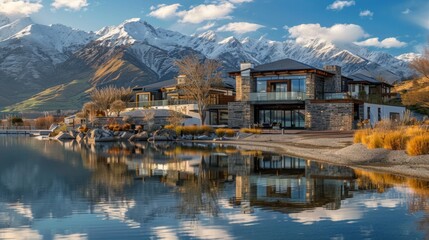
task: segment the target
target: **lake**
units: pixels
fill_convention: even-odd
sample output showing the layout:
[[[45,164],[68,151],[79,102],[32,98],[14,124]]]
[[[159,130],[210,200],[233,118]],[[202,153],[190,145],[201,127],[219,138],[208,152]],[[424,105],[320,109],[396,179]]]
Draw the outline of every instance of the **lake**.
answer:
[[[17,136],[0,136],[0,239],[423,239],[429,237],[429,182],[423,180],[353,169],[314,161],[230,145],[198,144],[185,143],[181,144],[111,143],[85,145],[74,142],[40,141],[29,137]]]

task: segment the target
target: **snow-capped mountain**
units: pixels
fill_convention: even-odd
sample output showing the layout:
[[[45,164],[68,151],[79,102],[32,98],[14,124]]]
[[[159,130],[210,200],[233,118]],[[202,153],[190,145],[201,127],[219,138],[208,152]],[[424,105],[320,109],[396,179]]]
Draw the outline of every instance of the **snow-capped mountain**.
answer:
[[[402,54],[396,57],[398,59],[405,62],[410,62],[422,56],[420,55],[422,54],[412,53],[406,53]]]
[[[311,40],[299,44],[292,40],[274,41],[262,37],[258,39],[247,38],[239,39],[233,37],[221,38],[213,30],[190,36],[177,32],[155,27],[139,19],[130,19],[116,26],[105,27],[94,33],[89,33],[60,25],[47,26],[34,23],[29,17],[12,21],[0,15],[0,86],[9,86],[7,91],[0,89],[0,107],[19,102],[47,89],[62,84],[67,84],[76,79],[85,80],[87,88],[106,85],[131,86],[142,85],[176,77],[177,71],[174,62],[189,54],[197,54],[203,57],[221,60],[226,71],[238,69],[240,62],[249,61],[257,65],[285,58],[291,58],[321,68],[325,65],[341,65],[345,76],[358,72],[364,72],[391,82],[403,79],[414,74],[408,67],[407,61],[382,52],[373,52],[356,45],[339,46],[319,39]]]

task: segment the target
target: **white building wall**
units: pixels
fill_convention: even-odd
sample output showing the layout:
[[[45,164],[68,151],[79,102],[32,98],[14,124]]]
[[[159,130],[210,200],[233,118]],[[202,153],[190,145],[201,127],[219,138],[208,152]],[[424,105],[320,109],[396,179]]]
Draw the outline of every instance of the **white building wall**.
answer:
[[[380,116],[381,120],[386,119],[390,119],[391,117],[391,113],[398,113],[401,119],[403,118],[406,108],[404,107],[396,106],[384,105],[378,104],[364,103],[364,119],[370,119],[370,123],[372,127],[373,126],[379,121],[379,108],[380,110]],[[369,116],[368,113],[368,107],[369,109]]]

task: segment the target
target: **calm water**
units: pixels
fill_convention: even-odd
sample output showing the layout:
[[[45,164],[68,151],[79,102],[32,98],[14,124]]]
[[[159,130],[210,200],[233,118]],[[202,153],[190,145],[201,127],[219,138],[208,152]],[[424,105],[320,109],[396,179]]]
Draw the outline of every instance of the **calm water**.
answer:
[[[356,170],[295,158],[228,146],[202,145],[157,145],[121,143],[86,146],[71,142],[40,141],[27,137],[0,136],[0,239],[423,239],[429,237],[429,183],[421,180]]]

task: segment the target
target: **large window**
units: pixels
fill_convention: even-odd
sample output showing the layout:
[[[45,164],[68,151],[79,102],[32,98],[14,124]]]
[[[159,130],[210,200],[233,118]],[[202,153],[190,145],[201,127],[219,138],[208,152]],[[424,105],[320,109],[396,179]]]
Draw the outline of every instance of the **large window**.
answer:
[[[306,76],[271,76],[267,77],[256,77],[256,92],[265,92],[269,91],[274,92],[284,92],[288,91],[297,92],[306,92]]]
[[[259,110],[258,115],[258,123],[267,126],[277,126],[281,128],[305,128],[305,110]]]

